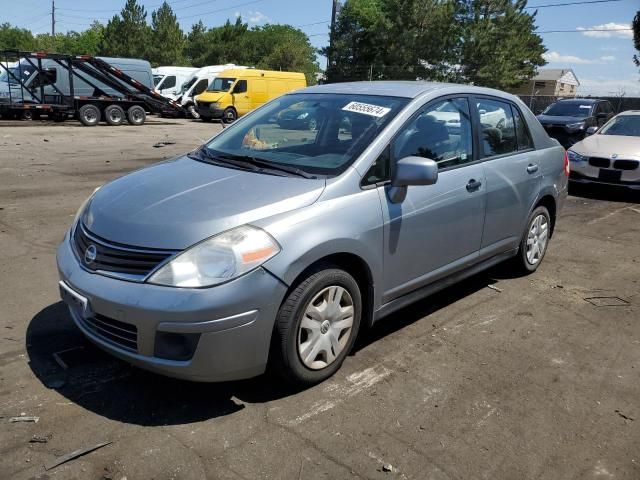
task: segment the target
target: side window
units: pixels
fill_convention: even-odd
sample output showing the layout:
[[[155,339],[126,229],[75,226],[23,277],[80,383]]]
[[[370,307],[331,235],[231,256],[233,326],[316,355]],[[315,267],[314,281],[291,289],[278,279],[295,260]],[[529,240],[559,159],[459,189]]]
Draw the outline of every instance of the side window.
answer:
[[[437,162],[440,169],[467,163],[473,161],[472,140],[472,133],[468,100],[464,98],[442,100],[430,105],[401,130],[393,144],[393,158],[397,160],[409,156],[419,156],[432,159]]]
[[[198,95],[205,91],[208,85],[208,83],[207,79],[201,79],[196,85],[193,90],[192,96]]]
[[[363,178],[362,183],[363,186],[376,184],[377,183],[382,182],[390,178],[390,147],[388,146],[376,160],[369,169]]]
[[[483,156],[501,155],[517,151],[517,146],[513,117],[509,103],[497,100],[489,99],[478,99],[477,106],[480,118]]]
[[[525,121],[517,108],[511,106],[513,115],[515,120],[516,135],[517,141],[517,148],[519,151],[534,148],[533,142],[531,137],[527,126]]]
[[[162,91],[163,90],[168,88],[172,88],[176,86],[176,77],[174,76],[167,76],[161,86]]]
[[[242,93],[247,92],[247,81],[245,80],[239,80],[236,84],[233,90],[233,93]]]

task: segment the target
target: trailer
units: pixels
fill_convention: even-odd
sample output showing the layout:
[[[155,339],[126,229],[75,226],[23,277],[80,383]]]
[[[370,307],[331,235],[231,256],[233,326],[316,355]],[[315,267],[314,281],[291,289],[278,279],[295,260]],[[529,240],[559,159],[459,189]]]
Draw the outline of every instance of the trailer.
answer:
[[[167,116],[185,116],[185,111],[178,103],[161,95],[123,71],[100,58],[85,55],[77,56],[8,50],[4,50],[0,52],[6,62],[16,59],[19,63],[11,69],[0,62],[0,72],[4,69],[8,89],[0,97],[0,117],[5,118],[36,118],[43,115],[54,121],[63,121],[68,118],[75,117],[85,126],[95,126],[103,119],[109,125],[119,125],[127,122],[133,125],[141,125],[145,122],[147,112]],[[64,72],[66,91],[64,92],[55,84],[59,81],[54,77],[58,71]],[[90,86],[90,95],[80,95],[76,85]],[[57,66],[62,68],[46,68],[43,63]],[[25,71],[29,69],[29,76],[25,79]],[[49,91],[50,95],[45,95],[45,88]],[[32,80],[37,72],[38,77]]]

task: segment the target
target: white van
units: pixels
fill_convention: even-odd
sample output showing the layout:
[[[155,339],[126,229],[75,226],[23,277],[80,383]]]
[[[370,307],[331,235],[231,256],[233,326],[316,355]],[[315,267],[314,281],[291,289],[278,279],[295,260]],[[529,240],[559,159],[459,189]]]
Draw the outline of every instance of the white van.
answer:
[[[234,64],[227,64],[223,65],[215,65],[203,67],[194,72],[191,76],[182,86],[181,96],[177,101],[188,111],[192,118],[201,118],[195,105],[194,97],[204,92],[216,76],[221,72],[228,69],[244,69],[250,67],[238,66]]]
[[[179,96],[182,86],[198,68],[188,67],[162,66],[152,69],[154,81],[155,91],[168,98],[175,100]]]

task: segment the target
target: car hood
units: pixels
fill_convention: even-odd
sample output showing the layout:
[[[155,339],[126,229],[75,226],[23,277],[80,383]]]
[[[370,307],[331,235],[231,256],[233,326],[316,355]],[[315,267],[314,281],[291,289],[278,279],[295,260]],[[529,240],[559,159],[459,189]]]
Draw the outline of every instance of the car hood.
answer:
[[[83,214],[83,222],[90,232],[112,242],[133,246],[163,249],[183,249],[211,236],[234,227],[267,217],[307,206],[315,202],[325,187],[325,180],[263,174],[217,166],[197,161],[185,156],[136,171],[107,184],[98,190]]]
[[[552,124],[563,125],[587,121],[588,117],[557,116],[543,115],[538,115],[537,117],[539,121],[543,124]]]
[[[607,158],[614,154],[623,159],[636,159],[640,160],[640,137],[595,134],[590,136],[575,144],[571,149],[580,154],[586,156],[603,156]]]

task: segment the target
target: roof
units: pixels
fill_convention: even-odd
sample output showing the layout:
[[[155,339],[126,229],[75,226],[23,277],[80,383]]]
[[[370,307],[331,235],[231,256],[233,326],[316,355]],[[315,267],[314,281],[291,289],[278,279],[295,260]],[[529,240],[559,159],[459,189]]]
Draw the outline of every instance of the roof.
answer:
[[[558,102],[567,103],[581,104],[585,105],[588,104],[592,104],[603,101],[605,101],[601,99],[585,98],[578,98],[574,99],[559,99]]]
[[[539,70],[537,74],[533,79],[535,81],[556,81],[563,80],[564,83],[579,85],[580,83],[572,69],[568,68],[563,69],[543,69]]]
[[[446,93],[474,94],[484,94],[514,98],[510,94],[497,90],[463,84],[445,83],[418,81],[363,81],[359,82],[350,82],[319,85],[308,87],[304,89],[295,91],[295,93],[325,93],[348,94],[373,95],[409,98],[415,98],[423,94],[439,90],[450,90]]]

